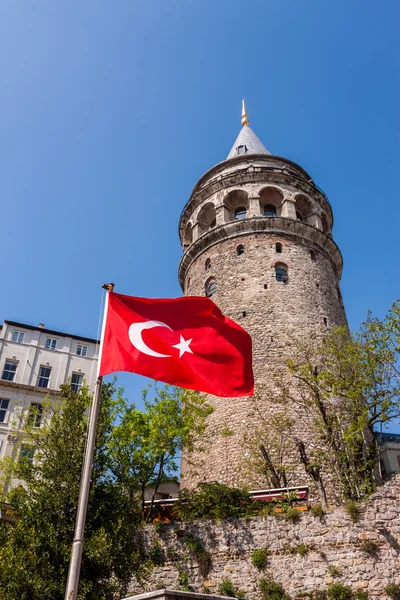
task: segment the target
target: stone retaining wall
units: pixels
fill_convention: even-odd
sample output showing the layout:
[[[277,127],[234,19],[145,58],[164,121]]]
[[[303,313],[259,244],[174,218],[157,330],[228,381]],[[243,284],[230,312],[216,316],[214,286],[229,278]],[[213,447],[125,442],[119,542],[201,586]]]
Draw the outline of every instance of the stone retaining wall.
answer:
[[[132,582],[130,593],[135,594],[162,587],[178,589],[183,586],[179,580],[179,573],[187,573],[191,591],[216,593],[222,579],[228,579],[250,599],[260,597],[258,579],[272,577],[284,586],[285,591],[293,597],[317,590],[323,590],[334,581],[356,588],[367,590],[371,599],[386,597],[385,586],[392,582],[400,584],[400,475],[383,486],[368,500],[362,505],[358,521],[354,523],[344,508],[337,508],[320,517],[313,516],[310,512],[303,513],[299,522],[294,523],[281,517],[272,516],[251,518],[247,520],[229,519],[221,522],[201,521],[191,523],[162,525],[158,532],[152,525],[145,528],[145,545],[150,550],[157,541],[165,558],[164,565],[155,567],[150,576],[144,583]],[[193,553],[185,542],[185,535],[197,540],[210,552],[212,558],[210,572],[204,573]],[[254,550],[267,547],[270,553],[265,572],[258,570],[252,564],[251,557]],[[376,556],[372,556],[363,550],[362,545],[367,540],[373,541],[379,547]],[[297,547],[300,543],[309,546],[309,551],[303,556],[290,553],[288,547]],[[340,570],[340,575],[334,578],[330,572],[330,566]]]

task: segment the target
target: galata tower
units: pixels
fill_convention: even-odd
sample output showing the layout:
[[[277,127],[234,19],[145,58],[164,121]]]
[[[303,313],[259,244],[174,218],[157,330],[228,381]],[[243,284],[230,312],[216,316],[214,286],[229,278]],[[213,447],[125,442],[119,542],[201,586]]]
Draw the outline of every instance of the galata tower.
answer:
[[[290,342],[294,331],[298,334],[320,333],[327,327],[347,324],[339,285],[342,269],[342,256],[332,237],[333,213],[327,197],[302,167],[287,159],[271,154],[250,127],[244,101],[242,112],[242,128],[226,159],[207,171],[196,184],[180,216],[179,231],[183,254],[179,267],[179,281],[185,295],[210,296],[224,313],[247,330],[253,339],[253,364],[256,386],[268,381],[273,373],[282,368],[290,356]],[[183,456],[181,467],[182,486],[191,488],[202,481],[217,481],[233,486],[246,483],[242,470],[244,434],[249,435],[257,423],[250,398],[217,398],[210,395],[209,399],[215,410],[209,419],[206,435],[206,451]],[[304,478],[300,478],[296,485],[304,484]],[[269,408],[266,399],[265,413]]]

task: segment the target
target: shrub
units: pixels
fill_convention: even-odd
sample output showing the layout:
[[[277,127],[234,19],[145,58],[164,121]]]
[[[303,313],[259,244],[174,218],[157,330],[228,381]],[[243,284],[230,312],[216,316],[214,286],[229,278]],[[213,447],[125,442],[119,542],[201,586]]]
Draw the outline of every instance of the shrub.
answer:
[[[333,578],[340,577],[342,573],[341,569],[336,566],[332,565],[331,564],[328,568],[328,572]]]
[[[394,600],[400,600],[400,585],[392,582],[393,583],[388,584],[385,588],[386,593]]]
[[[180,571],[178,575],[178,582],[180,586],[182,591],[190,591],[189,582],[189,574],[183,571]]]
[[[363,540],[363,541],[360,546],[360,549],[371,556],[376,557],[378,554],[380,549],[377,543],[372,540]]]
[[[179,500],[174,504],[174,516],[182,520],[207,519],[212,519],[219,520],[232,517],[243,517],[247,515],[257,514],[258,510],[257,504],[252,501],[248,493],[244,490],[237,488],[233,488],[217,482],[207,483],[201,482],[195,490],[183,490],[180,494]]]
[[[202,576],[205,577],[207,576],[211,566],[211,555],[204,545],[202,541],[191,534],[186,532],[183,543],[190,551],[196,559],[199,565],[199,569]]]
[[[359,588],[353,594],[353,596],[354,600],[368,600],[368,592]]]
[[[354,501],[348,501],[344,506],[344,508],[347,513],[355,524],[359,519],[360,513],[360,508],[358,504]]]
[[[165,556],[164,552],[159,543],[158,540],[156,540],[152,549],[149,554],[149,558],[153,565],[158,566],[163,566],[165,562]]]
[[[259,583],[263,600],[290,600],[290,598],[285,592],[281,584],[278,583],[271,579],[260,579]]]
[[[332,583],[327,589],[327,596],[328,600],[352,600],[353,594],[351,588],[341,583]]]
[[[301,518],[301,513],[295,509],[290,507],[284,512],[284,515],[285,519],[290,520],[294,523],[298,522]]]
[[[296,546],[287,545],[283,547],[284,552],[290,554],[298,554],[302,556],[306,555],[312,548],[312,546],[302,543],[301,543]]]
[[[225,596],[236,598],[236,591],[231,581],[227,579],[222,579],[221,583],[219,584],[218,591],[220,595]]]
[[[263,570],[266,566],[267,561],[270,553],[268,549],[266,548],[262,548],[264,549],[255,550],[252,554],[251,558],[253,566],[259,570]]]
[[[322,506],[320,505],[314,505],[310,510],[311,514],[316,517],[323,517],[325,514],[325,512]]]

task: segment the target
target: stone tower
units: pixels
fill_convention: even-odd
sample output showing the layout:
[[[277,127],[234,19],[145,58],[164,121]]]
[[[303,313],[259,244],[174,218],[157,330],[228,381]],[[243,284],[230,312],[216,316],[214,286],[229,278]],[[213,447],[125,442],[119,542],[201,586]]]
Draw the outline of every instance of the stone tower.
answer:
[[[195,186],[180,218],[179,233],[184,252],[179,267],[179,282],[186,295],[206,295],[212,298],[225,314],[243,326],[253,338],[253,365],[256,385],[267,381],[271,374],[282,368],[290,354],[290,341],[293,330],[298,334],[322,331],[327,327],[346,324],[346,319],[339,284],[342,268],[342,254],[332,238],[333,215],[329,200],[304,169],[290,160],[271,154],[248,125],[247,113],[243,102],[242,128],[226,160],[216,165],[203,175]],[[244,482],[241,467],[243,451],[243,435],[257,425],[249,398],[226,399],[209,396],[215,410],[210,418],[207,431],[208,451],[182,457],[181,474],[183,487],[191,487],[202,481],[216,481],[234,486]],[[225,428],[229,428],[229,435],[224,435]],[[267,400],[264,409],[268,412]]]

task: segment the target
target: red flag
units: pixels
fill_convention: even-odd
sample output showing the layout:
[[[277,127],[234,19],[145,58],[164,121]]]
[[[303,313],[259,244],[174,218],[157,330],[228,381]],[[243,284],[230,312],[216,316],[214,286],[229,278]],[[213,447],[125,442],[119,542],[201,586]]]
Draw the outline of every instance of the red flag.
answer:
[[[174,299],[144,299],[108,292],[108,303],[99,376],[118,371],[129,371],[181,387],[205,392],[224,397],[252,395],[254,390],[251,337],[243,328],[222,314],[220,310],[210,299],[203,297],[185,297]]]

